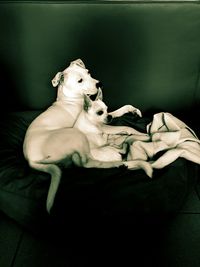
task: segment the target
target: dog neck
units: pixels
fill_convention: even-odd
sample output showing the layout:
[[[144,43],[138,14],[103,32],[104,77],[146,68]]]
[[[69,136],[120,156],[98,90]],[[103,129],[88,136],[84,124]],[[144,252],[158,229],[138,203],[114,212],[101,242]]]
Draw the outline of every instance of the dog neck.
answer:
[[[74,127],[78,128],[81,131],[86,134],[93,133],[97,134],[101,134],[103,133],[102,130],[101,126],[99,124],[95,124],[89,120],[87,112],[83,110],[80,114],[76,122]]]
[[[68,90],[65,90],[65,94],[63,91],[63,86],[61,86],[63,85],[59,86],[57,94],[57,101],[61,101],[76,102],[76,103],[78,102],[82,103],[83,101],[83,95],[79,93],[80,94],[75,94],[75,93]]]

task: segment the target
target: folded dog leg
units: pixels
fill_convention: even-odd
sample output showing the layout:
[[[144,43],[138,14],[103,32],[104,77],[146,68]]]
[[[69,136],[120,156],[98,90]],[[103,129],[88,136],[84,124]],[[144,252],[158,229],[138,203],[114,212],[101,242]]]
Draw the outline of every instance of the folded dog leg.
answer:
[[[72,160],[76,166],[88,168],[114,168],[122,166],[126,166],[125,165],[123,161],[102,161],[94,159],[91,155],[76,153],[74,153],[72,157]]]
[[[90,158],[89,158],[87,162],[84,165],[85,168],[117,168],[121,166],[125,166],[124,162],[120,161],[105,161],[107,162],[97,160]]]

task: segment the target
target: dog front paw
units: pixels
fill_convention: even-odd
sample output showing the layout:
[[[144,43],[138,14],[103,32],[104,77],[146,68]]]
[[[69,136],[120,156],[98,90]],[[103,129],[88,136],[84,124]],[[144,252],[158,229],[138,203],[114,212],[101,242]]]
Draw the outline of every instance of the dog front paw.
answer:
[[[134,108],[132,112],[132,113],[138,115],[136,116],[142,117],[142,113],[139,109],[132,107]]]
[[[142,117],[142,113],[139,109],[135,109],[133,112],[135,115],[135,113],[140,117]]]
[[[131,105],[127,105],[125,106],[128,114],[129,112],[137,115],[140,117],[142,117],[142,114],[140,110]]]

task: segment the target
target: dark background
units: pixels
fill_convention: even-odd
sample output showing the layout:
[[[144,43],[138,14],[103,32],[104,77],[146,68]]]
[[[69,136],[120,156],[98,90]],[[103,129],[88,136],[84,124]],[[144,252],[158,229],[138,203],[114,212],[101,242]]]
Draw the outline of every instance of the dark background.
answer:
[[[199,71],[200,39],[199,30],[200,26],[199,11],[199,5],[194,3],[172,3],[160,4],[129,2],[120,3],[106,2],[101,3],[97,2],[79,3],[66,1],[59,4],[51,1],[48,5],[41,1],[22,3],[18,2],[12,3],[0,3],[0,67],[1,95],[4,105],[0,108],[12,110],[43,109],[47,107],[55,100],[56,92],[50,82],[57,72],[66,68],[73,59],[81,58],[90,70],[92,75],[104,84],[104,99],[111,108],[119,107],[124,104],[132,104],[144,111],[153,108],[170,111],[190,109],[194,102],[199,100]]]

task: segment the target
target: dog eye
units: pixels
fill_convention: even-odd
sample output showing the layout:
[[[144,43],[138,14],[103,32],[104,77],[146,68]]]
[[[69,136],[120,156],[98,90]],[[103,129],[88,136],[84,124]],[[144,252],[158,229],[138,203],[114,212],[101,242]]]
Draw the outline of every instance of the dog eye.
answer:
[[[98,111],[95,113],[100,116],[104,113],[103,112],[102,110]]]
[[[78,80],[78,83],[82,83],[83,79],[82,78]]]

